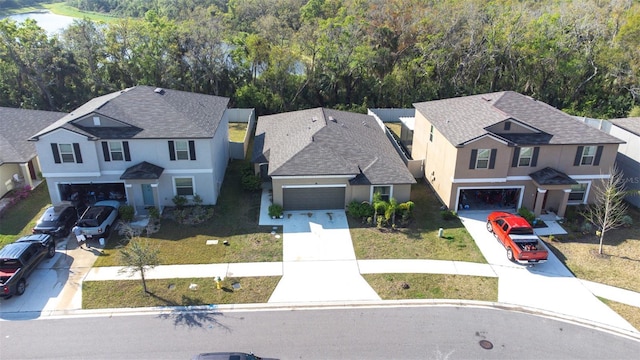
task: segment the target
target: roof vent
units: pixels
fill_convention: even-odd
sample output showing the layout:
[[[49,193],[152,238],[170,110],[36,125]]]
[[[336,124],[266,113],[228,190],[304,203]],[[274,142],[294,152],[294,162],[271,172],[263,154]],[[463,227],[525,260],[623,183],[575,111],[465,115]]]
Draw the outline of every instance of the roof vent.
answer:
[[[492,99],[487,97],[483,97],[485,96],[481,97],[482,99],[488,102],[492,101]]]
[[[156,93],[162,95],[164,95],[165,91],[163,88],[157,88],[153,91]]]
[[[319,119],[315,116],[313,117],[312,118],[312,122],[315,122]]]
[[[329,116],[329,120],[335,123],[337,123],[337,121],[333,116]]]

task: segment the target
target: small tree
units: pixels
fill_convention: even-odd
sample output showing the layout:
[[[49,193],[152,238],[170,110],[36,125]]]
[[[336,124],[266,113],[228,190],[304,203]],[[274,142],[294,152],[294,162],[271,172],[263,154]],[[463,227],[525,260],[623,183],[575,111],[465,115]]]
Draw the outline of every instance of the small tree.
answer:
[[[139,238],[129,242],[129,246],[120,250],[120,255],[125,267],[119,272],[126,272],[131,275],[140,272],[143,288],[145,294],[149,293],[146,284],[146,279],[145,274],[146,270],[150,269],[158,265],[159,263],[158,255],[159,251],[157,248],[152,248],[147,241],[143,242]]]
[[[595,202],[583,210],[579,212],[586,220],[592,223],[599,229],[597,233],[599,237],[599,254],[603,254],[603,244],[605,233],[624,224],[624,217],[626,214],[627,206],[623,200],[626,193],[624,180],[621,172],[614,166],[610,171],[611,176],[607,179],[603,179],[594,187]]]

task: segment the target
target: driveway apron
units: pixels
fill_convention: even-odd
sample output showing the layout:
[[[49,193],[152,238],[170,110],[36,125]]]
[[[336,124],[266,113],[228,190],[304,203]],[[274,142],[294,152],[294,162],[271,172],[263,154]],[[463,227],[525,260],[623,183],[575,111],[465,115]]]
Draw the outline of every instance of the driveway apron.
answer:
[[[360,274],[349,230],[345,212],[341,210],[322,211],[289,212],[281,222],[283,226],[283,275],[268,303],[352,301],[365,300],[379,300],[381,299]]]
[[[636,331],[627,321],[593,295],[564,265],[550,250],[547,262],[533,266],[522,265],[511,262],[507,259],[505,249],[495,237],[486,230],[486,219],[489,212],[474,211],[470,212],[465,211],[459,214],[464,225],[475,241],[480,250],[499,278],[498,295],[498,302],[525,306],[567,315],[583,319],[587,319],[607,325],[632,331]]]

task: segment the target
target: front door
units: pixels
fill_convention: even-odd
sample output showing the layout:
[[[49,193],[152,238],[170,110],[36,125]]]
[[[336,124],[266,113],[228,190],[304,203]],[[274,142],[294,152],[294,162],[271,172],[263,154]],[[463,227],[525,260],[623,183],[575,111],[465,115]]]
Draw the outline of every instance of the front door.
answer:
[[[145,206],[155,206],[153,191],[153,190],[150,184],[141,184],[143,197],[143,202]]]

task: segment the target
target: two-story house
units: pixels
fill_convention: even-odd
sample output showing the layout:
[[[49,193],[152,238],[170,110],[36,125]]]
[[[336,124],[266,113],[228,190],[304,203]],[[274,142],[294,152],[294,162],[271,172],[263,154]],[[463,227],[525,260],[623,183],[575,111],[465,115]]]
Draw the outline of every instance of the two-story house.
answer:
[[[227,98],[145,86],[137,86],[93,99],[32,136],[30,140],[35,142],[43,174],[47,181],[52,203],[67,200],[85,205],[101,199],[115,199],[127,202],[138,210],[147,207],[162,208],[173,204],[172,198],[177,195],[193,198],[197,193],[202,199],[204,204],[215,204],[229,159]]]
[[[538,215],[546,211],[551,211],[562,217],[565,213],[567,205],[590,203],[593,199],[592,187],[597,180],[609,177],[621,140],[588,126],[565,113],[533,98],[515,92],[508,91],[418,103],[414,104],[416,114],[412,153],[413,159],[423,159],[424,175],[444,204],[451,209],[464,210],[526,207]]]

